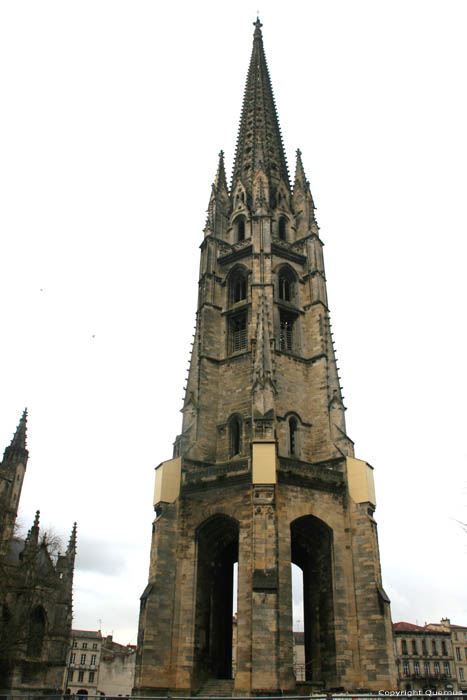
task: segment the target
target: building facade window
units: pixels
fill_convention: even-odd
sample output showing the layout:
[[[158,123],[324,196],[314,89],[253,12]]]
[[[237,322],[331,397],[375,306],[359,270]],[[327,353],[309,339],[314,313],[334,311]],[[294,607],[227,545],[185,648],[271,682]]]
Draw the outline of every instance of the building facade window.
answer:
[[[71,653],[70,660],[70,664],[73,664],[74,666],[76,659],[76,653]]]
[[[432,640],[432,653],[433,655],[437,655],[437,649],[436,640]]]
[[[404,677],[408,677],[409,675],[409,663],[408,661],[404,661],[403,666],[403,673]]]
[[[84,680],[84,671],[79,671],[78,674],[78,683],[82,683]]]
[[[230,337],[229,342],[230,346],[229,350],[232,353],[247,349],[247,317],[246,313],[240,313],[231,317],[229,321],[229,333]]]
[[[89,673],[89,683],[93,683],[94,681],[95,672],[91,671]]]
[[[419,677],[420,675],[420,666],[418,661],[415,661],[414,664],[414,672],[415,676]]]
[[[444,670],[446,677],[450,677],[451,673],[450,670],[450,666],[449,662],[445,662],[444,665]]]
[[[87,642],[83,642],[82,645],[82,649],[87,649]]]
[[[72,648],[76,649],[77,647],[77,642],[78,641],[74,640],[73,639]]]
[[[96,663],[96,656],[94,653],[91,657],[91,666],[95,665]]]
[[[461,651],[460,647],[456,647],[456,656],[459,661],[461,660]]]
[[[459,667],[459,672],[460,680],[465,680],[464,675],[464,669],[462,666],[460,669]]]
[[[418,655],[417,643],[416,640],[412,640],[412,654],[414,655]]]
[[[440,666],[439,662],[434,662],[434,671],[436,676],[439,676],[440,674]]]
[[[407,641],[404,639],[402,639],[401,642],[401,652],[403,655],[407,655]]]
[[[427,678],[430,674],[430,663],[428,662],[424,662],[424,673]]]
[[[280,324],[279,349],[283,352],[292,352],[295,348],[295,336],[296,332],[295,328],[296,322],[296,315],[280,310]]]
[[[68,682],[71,683],[73,682],[74,671],[72,670],[70,670],[68,674]]]
[[[93,643],[92,645],[92,649],[95,650],[97,650],[98,646],[97,643]]]
[[[447,655],[447,647],[445,639],[444,641],[443,639],[441,643],[442,645],[442,655]]]
[[[86,654],[81,654],[80,659],[80,665],[85,665],[86,663]]]
[[[424,639],[422,639],[422,653],[423,655],[427,655],[428,654],[426,640]]]

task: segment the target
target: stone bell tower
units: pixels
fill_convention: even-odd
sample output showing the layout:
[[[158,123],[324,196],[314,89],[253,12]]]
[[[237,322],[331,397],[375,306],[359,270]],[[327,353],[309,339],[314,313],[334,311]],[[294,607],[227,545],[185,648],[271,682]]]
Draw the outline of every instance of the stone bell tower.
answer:
[[[227,185],[222,152],[211,194],[201,254],[197,320],[183,411],[183,431],[175,441],[174,456],[156,469],[155,506],[149,580],[141,599],[135,691],[139,695],[190,694],[200,690],[208,679],[231,679],[230,691],[242,695],[296,693],[293,659],[291,563],[303,571],[305,666],[309,688],[387,689],[396,687],[389,600],[382,587],[376,526],[372,467],[354,456],[353,444],[346,433],[343,404],[331,334],[322,249],[313,201],[299,150],[291,187],[263,45],[261,23],[257,19],[240,123],[231,188]],[[234,674],[232,662],[233,566],[238,562],[237,624]]]

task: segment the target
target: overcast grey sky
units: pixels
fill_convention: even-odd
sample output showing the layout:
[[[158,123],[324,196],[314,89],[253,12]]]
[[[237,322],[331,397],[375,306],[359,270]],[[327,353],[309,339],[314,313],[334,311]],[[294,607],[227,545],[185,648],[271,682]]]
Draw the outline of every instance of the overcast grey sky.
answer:
[[[0,5],[0,235],[1,273],[0,445],[8,444],[25,405],[29,406],[29,461],[20,516],[26,530],[39,507],[42,522],[67,538],[75,519],[78,523],[78,555],[75,579],[74,627],[111,631],[120,643],[135,643],[139,600],[148,576],[154,466],[171,456],[173,439],[180,429],[180,411],[196,305],[199,246],[219,150],[224,149],[230,174],[258,3],[209,1],[162,4],[147,0],[3,1]],[[467,536],[455,521],[467,518],[465,402],[467,349],[465,319],[467,104],[465,84],[467,6],[464,0],[311,0],[267,1],[259,7],[267,56],[291,173],[296,147],[300,147],[316,205],[323,240],[334,335],[347,408],[347,426],[358,456],[375,467],[383,583],[391,598],[393,619],[422,623],[448,616],[454,623],[467,625]]]

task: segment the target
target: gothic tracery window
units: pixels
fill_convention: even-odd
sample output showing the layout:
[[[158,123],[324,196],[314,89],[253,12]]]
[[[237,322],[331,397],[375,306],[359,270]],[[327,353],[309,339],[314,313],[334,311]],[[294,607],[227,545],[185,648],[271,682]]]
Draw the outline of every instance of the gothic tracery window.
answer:
[[[41,656],[46,626],[46,617],[44,609],[40,606],[36,606],[32,611],[30,617],[29,635],[28,639],[27,652],[28,656],[36,657]]]
[[[247,299],[247,279],[245,274],[241,271],[237,271],[232,277],[230,284],[230,297],[231,303],[236,303],[243,300]]]
[[[296,278],[292,269],[287,266],[282,266],[278,272],[277,281],[277,294],[279,301],[296,302]]]

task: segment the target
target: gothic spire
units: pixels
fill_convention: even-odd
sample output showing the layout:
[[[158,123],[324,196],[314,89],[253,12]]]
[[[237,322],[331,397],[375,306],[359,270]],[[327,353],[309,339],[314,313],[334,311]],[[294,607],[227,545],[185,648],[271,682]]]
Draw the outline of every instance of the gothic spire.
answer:
[[[254,24],[255,28],[252,53],[247,77],[236,150],[232,181],[232,192],[240,179],[251,195],[251,188],[254,176],[261,169],[266,173],[273,193],[281,179],[289,189],[289,180],[285,154],[269,75],[264,50],[260,21],[258,17]]]
[[[27,408],[25,408],[10,444],[10,445],[5,448],[3,459],[5,461],[10,460],[15,457],[23,458],[27,458],[28,454],[26,446],[27,424]]]
[[[213,189],[217,195],[219,193],[224,189],[228,191],[227,181],[225,172],[224,155],[223,149],[219,153],[219,157],[218,168],[216,174],[215,180],[213,184]]]
[[[318,228],[315,217],[315,207],[309,183],[306,177],[302,160],[300,148],[296,150],[296,164],[293,191],[293,202],[295,210],[301,214],[297,217],[297,234],[298,238],[308,234],[309,232],[318,233]]]
[[[210,234],[221,235],[225,228],[225,218],[227,210],[229,206],[229,198],[227,182],[225,171],[224,158],[224,154],[222,149],[219,154],[219,158],[217,172],[212,186],[210,198],[207,211],[207,218],[204,231],[206,235]]]
[[[73,526],[72,530],[67,549],[67,555],[72,556],[74,560],[74,558],[76,551],[77,526],[77,525],[76,521],[73,525]]]
[[[28,532],[25,541],[25,545],[24,549],[27,550],[32,547],[37,546],[39,539],[40,524],[39,526],[40,518],[40,512],[41,511],[37,510],[35,516],[34,521],[32,526]]]

